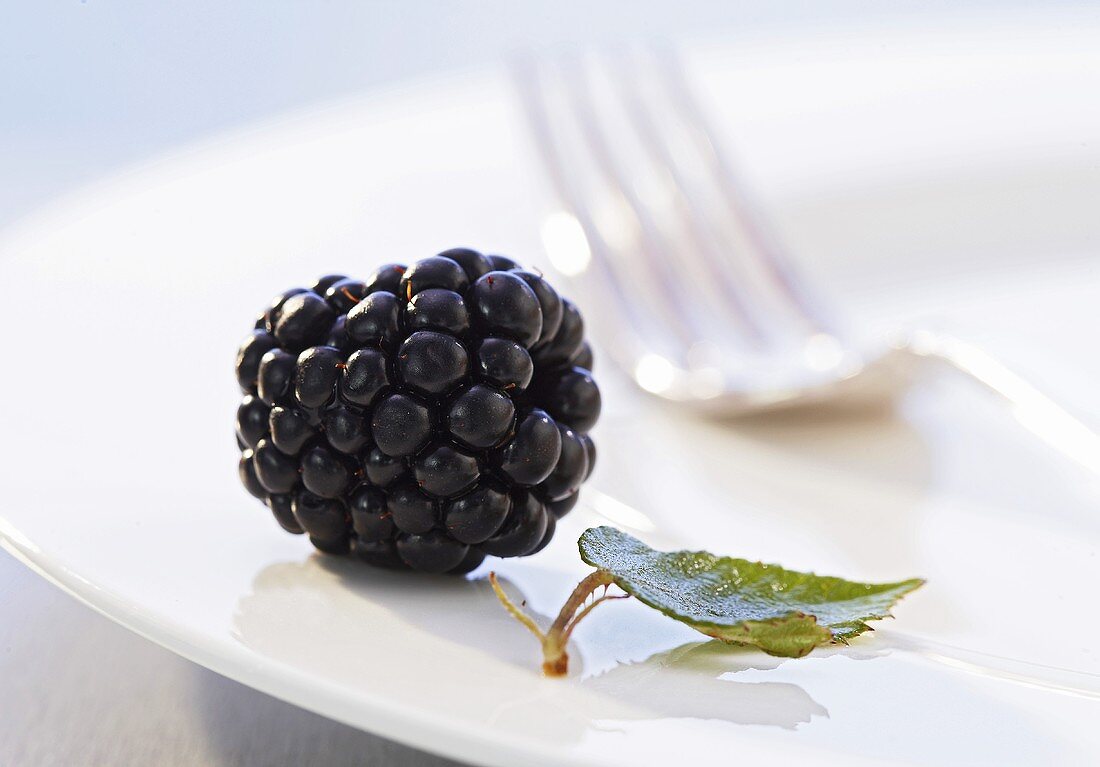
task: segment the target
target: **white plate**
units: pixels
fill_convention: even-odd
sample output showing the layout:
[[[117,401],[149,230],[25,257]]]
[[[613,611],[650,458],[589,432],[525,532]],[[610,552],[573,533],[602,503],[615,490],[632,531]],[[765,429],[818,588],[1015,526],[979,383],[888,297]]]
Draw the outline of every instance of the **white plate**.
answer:
[[[381,260],[412,259],[460,242],[540,260],[539,219],[547,211],[545,192],[498,73],[473,73],[317,110],[195,147],[67,199],[0,235],[1,323],[5,335],[2,536],[5,547],[79,598],[132,629],[223,674],[328,716],[434,752],[489,765],[633,765],[782,755],[848,763],[1095,763],[1100,756],[1100,619],[1096,601],[1100,494],[1095,480],[1044,449],[976,392],[950,381],[930,381],[906,400],[897,417],[703,423],[654,407],[598,364],[607,407],[597,435],[601,458],[593,487],[636,508],[636,514],[592,491],[542,555],[493,565],[541,616],[552,614],[584,570],[573,543],[581,529],[609,517],[658,545],[692,545],[860,579],[929,578],[896,612],[897,620],[851,646],[787,662],[718,645],[629,601],[600,608],[576,633],[573,675],[565,681],[540,678],[534,641],[499,608],[478,570],[470,581],[398,576],[311,554],[306,540],[284,534],[238,486],[231,426],[237,398],[231,370],[235,345],[270,294],[329,270],[361,274]],[[844,36],[746,41],[736,49],[699,48],[692,62],[793,246],[869,332],[926,316],[987,345],[1086,415],[1096,417],[1096,327],[1100,109],[1085,94],[1100,89],[1100,29],[1087,27],[961,26],[953,35],[853,30]]]

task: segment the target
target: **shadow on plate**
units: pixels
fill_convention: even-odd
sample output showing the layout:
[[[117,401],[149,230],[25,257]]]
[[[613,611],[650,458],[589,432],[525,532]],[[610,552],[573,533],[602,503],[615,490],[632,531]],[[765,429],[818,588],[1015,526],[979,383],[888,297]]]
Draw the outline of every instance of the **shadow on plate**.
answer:
[[[809,744],[858,735],[866,753],[886,759],[906,749],[930,748],[924,739],[929,731],[942,734],[941,763],[950,762],[950,750],[962,739],[979,753],[1001,763],[1032,763],[1047,753],[1055,763],[1072,763],[1073,747],[1058,741],[1043,722],[1030,720],[1005,697],[1011,689],[974,683],[987,675],[931,674],[929,665],[895,641],[858,641],[851,646],[819,648],[807,659],[786,660],[712,641],[683,641],[690,631],[665,634],[668,643],[653,642],[652,611],[641,609],[631,616],[631,600],[608,610],[617,657],[626,657],[628,647],[650,653],[634,663],[595,660],[607,646],[609,622],[592,623],[570,650],[576,666],[567,680],[541,680],[535,643],[500,607],[486,580],[476,572],[467,580],[376,571],[349,560],[314,555],[302,561],[272,565],[256,576],[253,593],[240,601],[234,620],[238,639],[260,653],[364,693],[381,691],[395,705],[424,703],[425,684],[408,685],[408,658],[417,658],[419,677],[440,679],[427,720],[445,713],[453,722],[507,732],[552,745],[580,743],[597,731],[626,734],[673,720],[796,731]],[[533,583],[542,605],[542,576],[561,587],[563,573],[520,562],[505,588],[517,595],[516,582]],[[241,746],[226,725],[213,733],[231,753]],[[829,695],[828,707],[810,695],[801,680],[814,680],[816,692]],[[881,724],[900,719],[920,724],[898,730]],[[586,652],[599,667],[584,669]],[[928,709],[929,699],[942,700],[942,706]],[[881,694],[881,705],[867,702]],[[853,662],[879,659],[885,664]],[[534,617],[545,626],[545,613]]]
[[[315,555],[304,561],[268,566],[255,580],[252,594],[239,602],[234,621],[238,638],[249,647],[281,660],[312,663],[316,672],[365,689],[379,680],[378,655],[385,657],[395,643],[413,646],[424,633],[508,663],[536,677],[540,671],[536,644],[532,637],[502,609],[481,570],[466,579],[414,575],[377,570],[348,559]],[[706,719],[793,729],[815,717],[826,717],[828,712],[797,684],[774,682],[739,682],[729,677],[743,670],[775,667],[781,660],[708,640],[666,648],[639,662],[618,664],[592,675],[584,673],[584,647],[571,646],[571,678],[561,684],[574,684],[592,695],[568,697],[570,710],[559,710],[553,737],[581,739],[593,720],[637,721],[674,718]],[[503,704],[495,714],[498,724],[516,717],[544,717],[546,706],[556,707],[555,687],[536,686],[537,693]],[[380,611],[400,622],[387,621],[385,634],[378,628]],[[520,592],[514,582],[502,577],[502,585],[513,596]],[[545,627],[552,619],[527,607],[537,622]],[[546,573],[560,585],[562,573]]]

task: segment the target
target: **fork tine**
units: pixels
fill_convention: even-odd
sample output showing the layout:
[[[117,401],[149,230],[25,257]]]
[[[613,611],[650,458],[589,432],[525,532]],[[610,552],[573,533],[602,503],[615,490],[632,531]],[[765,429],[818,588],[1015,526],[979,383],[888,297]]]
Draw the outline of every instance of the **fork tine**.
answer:
[[[681,62],[674,52],[666,48],[653,48],[652,53],[657,65],[658,81],[695,143],[698,151],[706,160],[708,169],[724,198],[726,207],[732,219],[739,223],[752,247],[738,249],[738,253],[747,258],[755,258],[776,289],[814,332],[835,336],[833,322],[826,316],[821,303],[806,286],[768,226],[758,207],[745,190],[721,146],[689,84]]]
[[[689,357],[691,351],[705,335],[706,320],[698,315],[698,305],[688,283],[677,272],[669,255],[676,251],[657,225],[647,207],[640,199],[611,145],[606,126],[602,122],[594,105],[592,75],[590,69],[582,65],[573,70],[567,82],[566,93],[580,131],[605,185],[614,197],[621,202],[624,212],[628,214],[638,234],[638,251],[631,263],[640,266],[653,289],[649,290],[650,306],[660,312],[665,322],[680,340]]]
[[[663,134],[666,130],[641,92],[639,73],[627,70],[621,63],[616,68],[617,94],[630,117],[631,123],[650,162],[669,179],[676,200],[675,207],[685,232],[691,239],[692,247],[680,249],[691,261],[700,282],[710,288],[714,295],[711,308],[717,316],[730,315],[730,320],[748,333],[753,343],[758,345],[766,335],[764,324],[756,318],[758,310],[746,294],[744,280],[737,279],[729,270],[729,260],[714,236],[714,226],[684,176],[684,169],[670,149],[672,137]]]
[[[617,325],[625,330],[626,338],[618,338],[619,344],[609,345],[609,352],[616,356],[629,368],[645,353],[645,347],[660,337],[650,318],[624,289],[626,283],[615,271],[614,259],[609,256],[610,247],[584,200],[584,195],[568,170],[564,151],[553,128],[555,124],[548,102],[547,89],[537,64],[529,58],[515,58],[511,67],[511,72],[525,117],[538,154],[556,195],[566,214],[578,223],[588,246],[593,276],[598,283],[599,301],[592,301],[592,308],[603,314],[606,299],[619,314]],[[636,336],[646,327],[647,343]]]

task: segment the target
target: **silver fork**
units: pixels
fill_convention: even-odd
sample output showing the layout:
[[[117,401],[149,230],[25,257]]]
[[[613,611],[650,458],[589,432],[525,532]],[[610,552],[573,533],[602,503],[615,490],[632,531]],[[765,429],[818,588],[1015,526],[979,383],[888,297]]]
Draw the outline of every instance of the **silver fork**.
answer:
[[[554,268],[572,281],[605,351],[644,391],[712,414],[735,415],[804,406],[859,405],[889,401],[906,388],[929,361],[946,365],[974,379],[1008,405],[1019,421],[1053,447],[1089,469],[1100,473],[1100,435],[978,347],[924,329],[900,333],[890,341],[860,339],[850,332],[796,270],[728,160],[677,59],[671,53],[651,51],[644,56],[556,61],[519,60],[513,68],[517,89],[535,145],[561,206],[543,221],[543,241]]]

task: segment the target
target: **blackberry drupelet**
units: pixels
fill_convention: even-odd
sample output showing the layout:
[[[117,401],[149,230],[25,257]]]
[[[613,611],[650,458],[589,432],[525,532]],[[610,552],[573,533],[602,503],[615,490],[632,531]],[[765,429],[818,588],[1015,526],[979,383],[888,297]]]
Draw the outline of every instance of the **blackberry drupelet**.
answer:
[[[533,555],[550,541],[557,520],[572,509],[597,457],[589,432],[599,416],[601,402],[580,312],[542,277],[507,258],[458,247],[407,266],[384,264],[362,281],[342,275],[326,275],[309,288],[284,291],[271,302],[239,349],[236,372],[243,397],[236,418],[240,478],[247,491],[265,502],[284,531],[307,534],[318,550],[350,555],[375,566],[432,572],[467,573],[488,555],[505,557]]]

